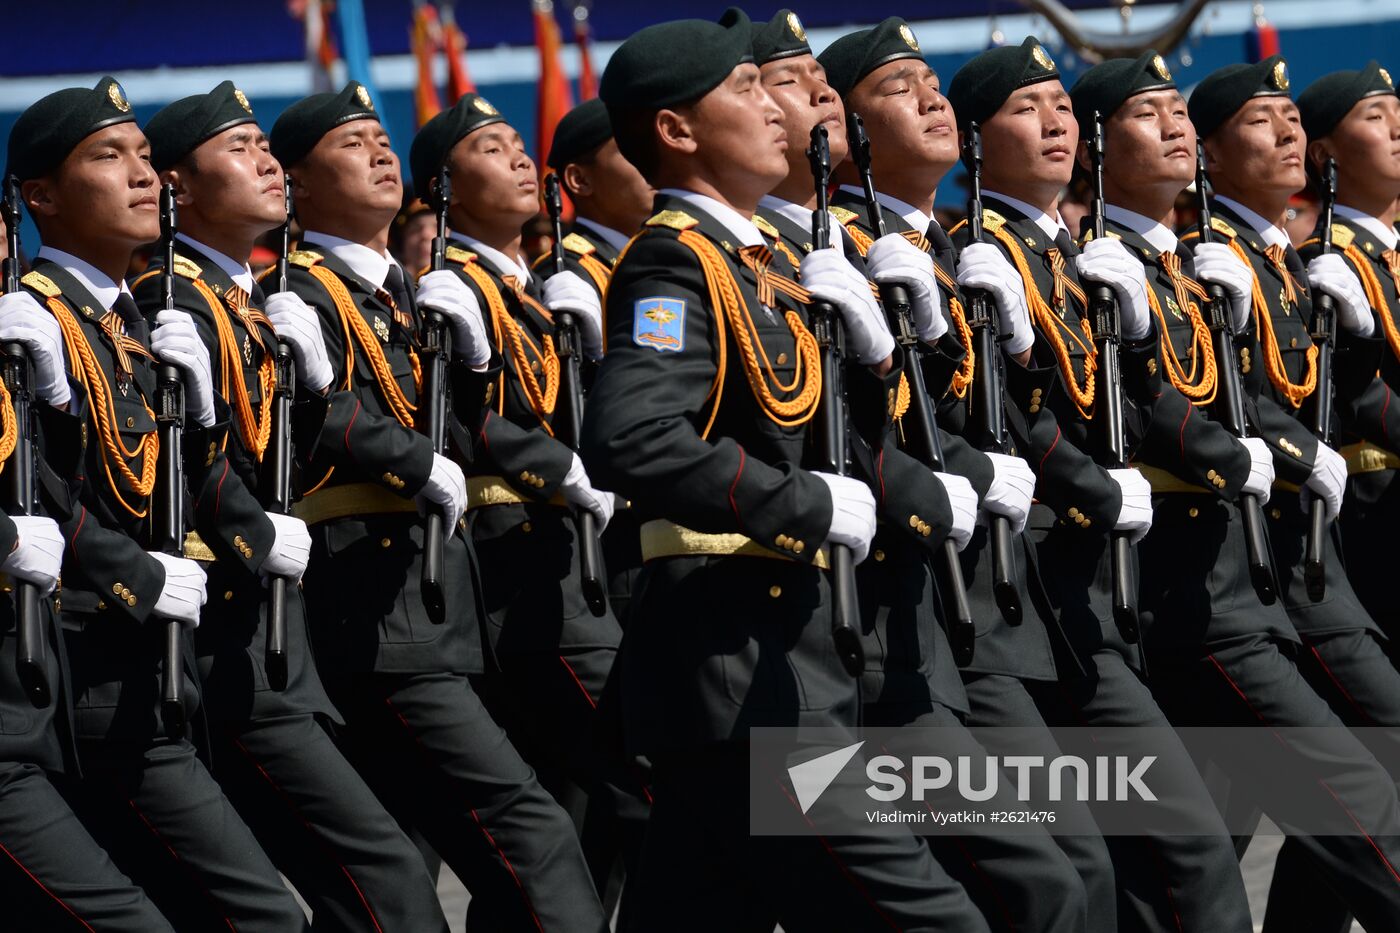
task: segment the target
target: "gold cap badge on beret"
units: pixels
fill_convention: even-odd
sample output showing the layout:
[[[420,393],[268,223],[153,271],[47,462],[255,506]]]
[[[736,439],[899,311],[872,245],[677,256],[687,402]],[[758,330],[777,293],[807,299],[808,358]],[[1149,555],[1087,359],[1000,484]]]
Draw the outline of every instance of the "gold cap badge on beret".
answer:
[[[367,90],[362,84],[356,87],[356,96],[361,105],[370,110],[374,110],[374,105]]]
[[[1171,80],[1171,74],[1164,60],[1161,55],[1155,55],[1152,60],[1151,67],[1154,73],[1161,79],[1165,81]]]
[[[797,14],[793,12],[789,12],[787,18],[787,24],[794,37],[803,42],[807,41],[805,30]]]
[[[1388,71],[1381,67],[1378,71],[1379,76],[1384,82],[1388,86],[1393,88],[1394,86],[1392,79]]]
[[[1032,51],[1032,55],[1036,63],[1042,68],[1047,71],[1052,71],[1056,69],[1053,61],[1041,45],[1036,45]]]
[[[498,110],[484,98],[478,97],[473,102],[474,106],[482,113],[491,116],[498,115]]]
[[[1287,91],[1290,85],[1286,64],[1282,59],[1275,64],[1270,77],[1271,82],[1276,89],[1283,91]]]
[[[251,104],[245,94],[239,89],[234,89],[233,93],[236,100],[247,113],[252,114]]]
[[[912,31],[907,24],[901,24],[899,28],[900,35],[909,47],[916,52],[920,51],[918,43]]]
[[[120,84],[114,81],[108,85],[107,92],[109,99],[116,108],[124,114],[130,111],[130,105]]]

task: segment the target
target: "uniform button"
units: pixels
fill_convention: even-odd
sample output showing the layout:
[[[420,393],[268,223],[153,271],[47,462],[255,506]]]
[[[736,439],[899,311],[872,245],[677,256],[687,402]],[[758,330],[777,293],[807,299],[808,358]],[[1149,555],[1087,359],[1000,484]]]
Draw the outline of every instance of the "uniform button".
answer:
[[[1192,507],[1188,509],[1188,513],[1189,517],[1194,518],[1198,517],[1199,513],[1199,509],[1196,507]]]
[[[105,601],[99,600],[97,607],[100,610],[105,610],[107,607]]]
[[[782,591],[781,587],[777,585],[770,586],[769,593],[770,597],[777,598],[781,596]]]
[[[1297,338],[1290,338],[1290,348],[1296,348],[1297,344]]]
[[[392,542],[390,538],[386,537],[381,540],[381,547],[386,549],[390,547]]]
[[[522,482],[528,483],[531,481],[531,477],[528,471],[522,471],[519,477]]]
[[[1042,396],[1042,389],[1037,387],[1032,390],[1031,395],[1032,400],[1038,401]]]
[[[792,544],[792,550],[799,555],[803,553],[805,549],[805,543],[799,540]]]
[[[234,539],[234,544],[238,547],[242,547],[244,543],[244,539],[239,535],[235,535]]]
[[[879,562],[883,562],[886,556],[885,552],[881,549],[876,549],[873,553],[873,557],[875,561]]]
[[[1281,519],[1281,510],[1277,508],[1273,508],[1270,513],[1272,518],[1276,519]]]
[[[230,590],[225,592],[224,597],[225,601],[230,601],[233,597],[233,591]]]
[[[135,424],[135,420],[134,417],[128,416],[126,420],[126,427],[133,428]]]
[[[931,533],[931,526],[926,523],[921,526],[920,531],[921,535],[925,537],[929,537]]]
[[[775,539],[775,542],[779,547],[786,548],[789,540],[787,536],[782,534],[778,534]]]
[[[115,595],[120,595],[123,589],[122,584],[118,582],[113,584],[112,589],[112,593]]]
[[[1076,507],[1070,507],[1067,511],[1067,515],[1072,519],[1078,519],[1081,513]]]
[[[911,528],[918,529],[920,522],[920,518],[916,515],[911,515],[909,520],[909,524]]]
[[[521,530],[526,533],[530,533],[532,530],[532,524],[529,522],[524,522],[521,526]]]
[[[1028,408],[1029,413],[1033,414],[1037,413],[1041,410],[1041,406],[1036,403],[1032,403]]]
[[[1091,520],[1085,516],[1082,523],[1082,527],[1089,528],[1091,524]]]
[[[128,605],[133,607],[137,604],[137,599],[134,595],[130,595],[126,597],[126,601]]]
[[[779,365],[782,365],[786,363],[788,359],[786,353],[779,353],[776,359],[776,363]]]
[[[1212,469],[1207,472],[1207,478],[1213,482],[1216,480],[1218,473]]]

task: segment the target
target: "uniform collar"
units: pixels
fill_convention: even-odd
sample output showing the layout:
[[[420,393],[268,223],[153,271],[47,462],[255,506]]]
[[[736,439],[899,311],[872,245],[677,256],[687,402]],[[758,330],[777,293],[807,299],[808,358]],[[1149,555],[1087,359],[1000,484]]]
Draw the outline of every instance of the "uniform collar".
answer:
[[[1342,204],[1335,204],[1334,213],[1338,216],[1355,224],[1368,232],[1387,249],[1395,250],[1400,239],[1400,233],[1392,226],[1388,226],[1378,218]]]
[[[614,249],[620,252],[626,247],[629,241],[629,237],[613,229],[600,224],[582,216],[576,216],[574,223],[583,226],[595,234]]]
[[[395,262],[387,253],[379,253],[367,246],[346,239],[315,231],[308,230],[303,233],[303,240],[313,242],[322,246],[343,263],[358,277],[375,288],[383,289],[390,268]]]
[[[1053,242],[1060,232],[1070,233],[1067,226],[1057,212],[1056,216],[1052,217],[1041,209],[1023,201],[989,190],[983,190],[983,198],[994,198],[1016,209],[1035,224],[1049,240]]]
[[[678,188],[666,188],[658,191],[658,195],[666,195],[693,205],[702,210],[722,226],[744,247],[766,245],[762,235],[752,221],[730,207],[708,196]]]
[[[1235,200],[1222,195],[1216,195],[1215,199],[1226,206],[1258,234],[1267,246],[1277,245],[1285,249],[1291,247],[1291,242],[1285,232],[1256,212]]]
[[[215,263],[232,281],[236,285],[249,295],[253,292],[254,277],[249,266],[245,263],[241,264],[224,254],[182,233],[177,232],[176,237]]]
[[[500,251],[464,234],[459,232],[455,235],[470,247],[469,248],[485,261],[501,276],[514,276],[523,286],[533,281],[529,267],[518,258],[513,260]]]
[[[885,208],[901,216],[911,228],[924,235],[935,221],[931,216],[902,200],[881,192],[876,192],[877,201]],[[842,185],[841,190],[861,198],[865,197],[863,189],[852,185]]]
[[[1105,217],[1140,234],[1159,253],[1175,253],[1179,241],[1175,234],[1164,225],[1143,215],[1108,203],[1105,207]]]
[[[111,309],[121,294],[131,294],[125,282],[115,283],[105,274],[87,262],[73,255],[49,246],[42,246],[35,259],[46,259],[58,265],[77,280],[101,305],[104,311]]]

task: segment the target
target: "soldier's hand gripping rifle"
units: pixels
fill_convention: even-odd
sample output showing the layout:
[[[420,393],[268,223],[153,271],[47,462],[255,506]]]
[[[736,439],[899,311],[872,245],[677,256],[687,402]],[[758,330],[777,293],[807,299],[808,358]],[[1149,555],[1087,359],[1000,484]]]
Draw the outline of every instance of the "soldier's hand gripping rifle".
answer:
[[[435,454],[442,454],[446,446],[447,377],[446,371],[448,350],[445,321],[441,313],[425,308],[425,336],[419,357],[424,358],[423,399],[427,413],[425,429]],[[436,508],[428,505],[425,521],[421,591],[425,610],[433,623],[440,624],[446,619],[446,600],[443,577],[444,517]],[[433,183],[430,195],[436,215],[437,229],[431,245],[430,271],[440,271],[446,268],[446,245],[448,214],[452,193],[449,167],[444,163]]]
[[[904,363],[903,374],[909,385],[911,402],[903,418],[905,443],[911,454],[932,471],[944,472],[945,464],[931,399],[925,384],[917,332],[914,325],[910,298],[906,288],[897,284],[880,285],[881,300],[892,331],[903,351]],[[940,589],[944,597],[949,641],[957,664],[963,667],[970,663],[974,652],[976,633],[956,543],[950,538],[945,540]],[[870,143],[859,114],[849,115],[848,138],[851,156],[861,176],[873,235],[877,240],[885,235],[886,230],[871,171]],[[818,194],[819,212],[825,222],[826,199],[823,192]]]
[[[272,408],[272,428],[264,460],[265,508],[279,514],[290,514],[292,503],[292,480],[293,458],[291,430],[291,412],[296,389],[294,360],[289,343],[278,339],[275,351],[276,384]],[[288,678],[286,597],[288,581],[285,577],[274,576],[269,579],[268,624],[265,647],[265,669],[271,689],[278,691],[285,690]],[[292,179],[284,174],[284,198],[286,217],[281,232],[281,241],[276,270],[277,292],[288,291],[288,257],[290,249],[290,231],[293,219]]]
[[[1121,333],[1118,303],[1111,287],[1101,283],[1091,283],[1086,289],[1099,375],[1099,399],[1102,407],[1097,414],[1105,434],[1105,446],[1111,468],[1128,468],[1127,444],[1123,416],[1123,394],[1119,356]],[[1140,635],[1138,619],[1136,585],[1133,569],[1131,540],[1128,531],[1110,531],[1113,615],[1121,636],[1130,644],[1137,642]],[[1101,240],[1105,236],[1104,217],[1103,172],[1104,146],[1101,114],[1094,113],[1094,129],[1088,148],[1092,172],[1093,191],[1091,218],[1094,237]]]
[[[1312,296],[1313,314],[1311,325],[1311,337],[1318,350],[1314,399],[1314,432],[1320,445],[1331,445],[1332,439],[1333,378],[1332,369],[1336,319],[1335,302],[1331,295],[1315,289]],[[1304,567],[1305,588],[1312,602],[1320,602],[1325,596],[1326,564],[1324,546],[1328,523],[1325,503],[1321,496],[1314,496],[1311,501]],[[1328,157],[1323,167],[1322,225],[1320,239],[1322,255],[1333,251],[1332,226],[1337,186],[1337,167],[1335,159]]]
[[[580,438],[584,401],[582,384],[579,328],[571,312],[561,311],[555,315],[557,352],[562,364],[559,396],[564,406],[561,423],[557,424],[559,440],[575,449]],[[607,607],[602,555],[596,516],[587,509],[576,510],[582,593],[592,614],[601,618]],[[552,226],[553,243],[551,256],[555,275],[565,271],[562,225],[562,199],[558,173],[552,173],[545,178],[545,202]]]
[[[155,494],[151,502],[150,549],[179,557],[184,557],[184,501],[185,481],[182,457],[182,436],[185,414],[184,384],[178,367],[160,362],[157,366],[156,417],[159,441]],[[164,631],[161,697],[161,716],[167,735],[172,739],[184,737],[187,718],[183,696],[183,622],[168,618]],[[177,222],[174,185],[164,184],[160,196],[161,242],[163,257],[161,280],[164,311],[175,311],[173,289]]]
[[[4,346],[3,370],[5,386],[12,399],[17,432],[14,450],[6,467],[9,484],[9,503],[20,515],[35,515],[38,510],[35,494],[36,455],[33,417],[31,413],[31,374],[29,357],[23,344],[11,343]],[[13,596],[17,619],[16,672],[24,692],[36,708],[46,708],[51,701],[52,693],[47,674],[47,642],[38,588],[32,583],[17,581]],[[8,254],[4,263],[4,292],[13,293],[20,289],[20,243],[21,203],[17,176],[9,175],[6,180],[3,205],[7,234]]]
[[[1229,304],[1222,285],[1206,282],[1204,286],[1207,293],[1207,319],[1212,338],[1217,377],[1216,415],[1228,432],[1242,440],[1249,435],[1244,402],[1245,393],[1238,365],[1234,333],[1230,318]],[[1264,605],[1272,605],[1276,600],[1274,568],[1266,536],[1261,503],[1254,493],[1242,493],[1239,498],[1239,506],[1245,536],[1250,577],[1259,598]],[[1198,207],[1198,234],[1200,243],[1211,243],[1213,238],[1204,147],[1197,143],[1196,190]]]
[[[970,435],[981,450],[1011,455],[1012,445],[1005,425],[1003,354],[999,345],[997,313],[988,294],[980,290],[967,290],[967,322],[973,336],[972,351],[977,361],[974,372],[968,419]],[[994,515],[990,517],[989,531],[993,562],[993,592],[1003,616],[1010,624],[1019,624],[1022,619],[1022,609],[1014,576],[1015,560],[1010,522],[1006,516]],[[966,134],[962,154],[970,180],[970,193],[967,210],[969,243],[982,242],[981,166],[982,148],[979,124],[971,121]]]
[[[819,347],[822,380],[817,442],[820,447],[820,458],[826,471],[844,477],[848,472],[847,430],[843,378],[843,331],[838,310],[827,302],[813,302],[809,308],[815,337]],[[845,670],[853,677],[858,677],[864,669],[864,652],[859,635],[859,610],[853,556],[849,547],[833,543],[828,546],[832,578],[833,603],[832,630],[833,643]],[[830,247],[828,199],[831,165],[827,131],[823,123],[812,128],[808,153],[817,201],[813,217],[813,248],[818,250]]]

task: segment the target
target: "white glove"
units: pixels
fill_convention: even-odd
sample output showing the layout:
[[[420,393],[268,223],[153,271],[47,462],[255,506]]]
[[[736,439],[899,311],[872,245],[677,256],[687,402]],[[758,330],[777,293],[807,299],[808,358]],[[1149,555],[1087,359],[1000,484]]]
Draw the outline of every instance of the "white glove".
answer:
[[[22,290],[0,296],[0,342],[18,342],[26,348],[33,365],[36,384],[34,388],[37,396],[57,408],[69,403],[71,395],[64,369],[65,356],[62,334],[57,321],[49,311],[41,306],[31,294]]]
[[[983,512],[1004,516],[1010,520],[1014,534],[1020,535],[1024,530],[1032,503],[1036,479],[1033,472],[1026,461],[1018,457],[992,452],[987,455],[994,469],[994,477],[982,504]]]
[[[416,498],[420,508],[425,510],[430,507],[438,508],[443,514],[445,536],[450,538],[455,531],[458,523],[465,510],[467,499],[466,483],[461,468],[453,461],[442,454],[434,453],[429,478]]]
[[[1035,336],[1025,295],[1025,284],[1019,272],[995,245],[988,243],[972,243],[961,251],[957,269],[957,283],[964,288],[985,290],[997,305],[1000,334],[1004,341],[1005,352],[1014,356],[1030,349],[1034,342]]]
[[[1341,508],[1347,476],[1347,465],[1345,459],[1338,453],[1319,441],[1314,467],[1301,492],[1301,501],[1306,506],[1314,494],[1321,496],[1326,504],[1327,518],[1329,522],[1335,520]]]
[[[1195,278],[1202,282],[1216,284],[1223,288],[1231,306],[1231,324],[1235,333],[1241,333],[1249,326],[1252,310],[1252,295],[1255,279],[1253,271],[1228,245],[1221,243],[1201,243],[1194,248],[1193,255]]]
[[[186,311],[159,311],[156,317],[157,325],[150,335],[150,350],[160,361],[178,367],[184,378],[185,409],[201,426],[208,427],[214,425],[213,381],[208,351],[196,328],[193,319]]]
[[[308,563],[312,542],[306,523],[299,518],[269,511],[267,515],[274,527],[275,537],[270,550],[261,566],[262,575],[284,577],[294,581],[300,580]]]
[[[855,563],[859,564],[867,557],[876,529],[876,505],[870,489],[862,482],[852,478],[814,471],[815,476],[827,484],[832,499],[832,519],[826,543],[844,545],[852,550]]]
[[[442,314],[451,328],[454,353],[464,359],[470,366],[479,367],[487,363],[491,355],[491,345],[487,336],[483,315],[475,294],[455,272],[448,269],[426,273],[418,282],[417,304]]]
[[[597,291],[574,272],[566,270],[553,275],[543,283],[543,303],[553,313],[566,312],[572,314],[578,326],[583,351],[588,358],[594,360],[601,359],[603,354],[602,319],[602,309]]]
[[[1153,517],[1150,483],[1136,469],[1107,469],[1108,476],[1120,486],[1122,501],[1120,511],[1112,530],[1129,532],[1133,543],[1138,542],[1150,529]]]
[[[1109,285],[1118,300],[1121,335],[1128,340],[1141,340],[1149,334],[1151,319],[1144,264],[1127,251],[1121,240],[1107,237],[1088,242],[1080,255],[1075,258],[1080,279]]]
[[[200,608],[205,604],[207,597],[206,588],[207,574],[195,561],[159,552],[146,552],[161,564],[165,572],[165,582],[153,611],[157,616],[178,620],[190,629],[198,628],[200,619]]]
[[[834,248],[813,251],[802,259],[799,272],[804,286],[816,297],[837,307],[845,325],[848,346],[862,364],[870,365],[886,359],[894,350],[894,339],[870,289],[868,281]]]
[[[1334,299],[1339,323],[1348,331],[1362,337],[1369,337],[1374,329],[1375,323],[1371,308],[1359,279],[1341,255],[1335,254],[1319,254],[1309,262],[1307,269],[1308,282],[1312,288],[1329,295]]]
[[[287,342],[293,354],[298,377],[304,385],[316,392],[322,392],[330,385],[334,374],[329,359],[317,312],[292,291],[274,293],[266,299],[264,309],[279,338]]]
[[[18,539],[15,547],[0,564],[0,569],[14,578],[35,585],[46,596],[54,590],[61,570],[64,540],[57,523],[48,517],[16,515],[11,517],[18,531]]]
[[[962,551],[969,542],[976,524],[978,511],[978,497],[970,482],[964,476],[934,471],[933,475],[943,484],[952,509],[953,523],[949,536],[954,542],[957,550]]]
[[[612,493],[597,489],[592,485],[580,458],[575,454],[569,470],[560,486],[560,492],[571,505],[585,509],[594,514],[597,520],[599,534],[605,529],[611,518],[616,506],[616,498]]]
[[[1261,437],[1246,437],[1239,442],[1248,450],[1251,462],[1249,476],[1241,490],[1242,494],[1252,493],[1258,497],[1260,506],[1268,503],[1271,494],[1275,473],[1272,453],[1267,444]]]
[[[948,324],[942,310],[942,296],[935,279],[933,258],[927,253],[917,248],[901,235],[891,233],[879,238],[870,247],[865,258],[870,276],[880,285],[892,284],[903,285],[909,292],[915,328],[920,339],[927,343],[934,343],[947,332]]]

